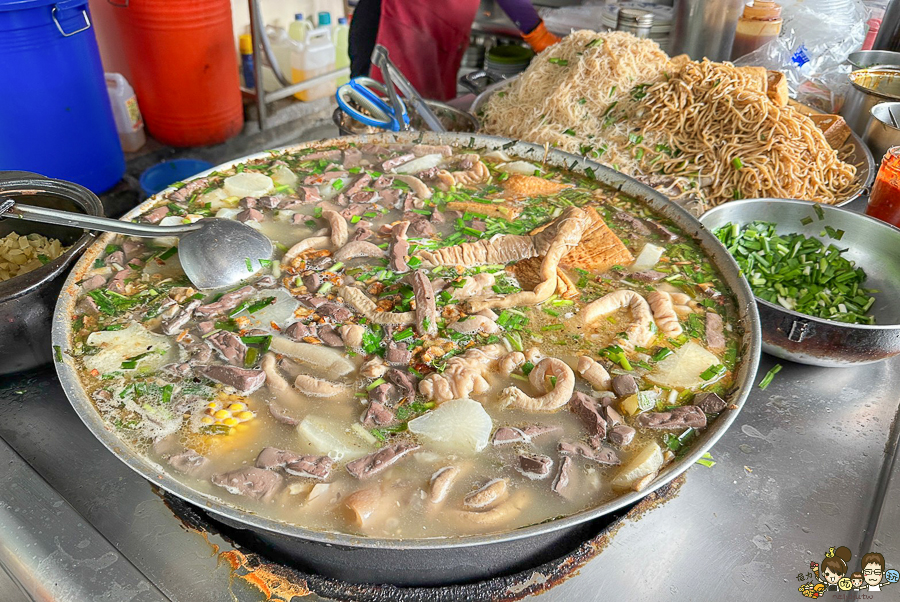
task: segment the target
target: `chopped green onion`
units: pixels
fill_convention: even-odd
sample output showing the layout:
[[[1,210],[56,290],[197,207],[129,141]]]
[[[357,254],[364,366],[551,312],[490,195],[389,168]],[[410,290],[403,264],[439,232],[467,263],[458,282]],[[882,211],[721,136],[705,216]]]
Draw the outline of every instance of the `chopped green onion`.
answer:
[[[374,389],[380,385],[385,383],[386,382],[384,378],[379,378],[374,381],[368,385],[366,387],[366,391],[370,391]]]
[[[707,452],[695,463],[703,465],[709,468],[713,467],[716,463],[709,452]]]
[[[736,158],[733,158],[731,163],[733,167],[735,170],[739,170],[743,169],[743,164],[742,160],[738,157],[734,157]]]
[[[704,380],[704,381],[708,381],[724,374],[726,370],[724,365],[718,364],[714,364],[710,366],[700,374],[700,378]]]
[[[759,386],[760,389],[765,390],[771,383],[775,376],[782,368],[782,364],[776,364],[773,368],[769,370],[762,380],[760,381]]]

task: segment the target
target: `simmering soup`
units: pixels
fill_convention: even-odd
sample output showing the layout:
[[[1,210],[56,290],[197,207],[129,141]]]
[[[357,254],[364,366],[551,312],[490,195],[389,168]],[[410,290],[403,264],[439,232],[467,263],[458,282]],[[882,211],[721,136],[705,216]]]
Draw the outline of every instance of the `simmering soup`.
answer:
[[[73,319],[71,350],[83,384],[108,426],[191,488],[257,514],[312,529],[387,538],[438,537],[506,531],[582,511],[648,485],[726,406],[739,356],[737,313],[730,293],[697,243],[639,203],[584,176],[493,151],[417,144],[350,144],[277,153],[186,183],[142,215],[141,221],[170,225],[211,217],[244,221],[277,242],[276,258],[242,286],[215,292],[195,290],[180,269],[175,239],[112,238],[80,283]],[[246,258],[251,271],[260,258]]]

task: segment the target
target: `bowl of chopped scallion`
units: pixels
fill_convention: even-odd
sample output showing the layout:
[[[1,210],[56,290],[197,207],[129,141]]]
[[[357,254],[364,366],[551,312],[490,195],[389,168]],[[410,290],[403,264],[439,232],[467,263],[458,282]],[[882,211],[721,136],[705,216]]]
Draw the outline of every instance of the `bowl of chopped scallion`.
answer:
[[[814,202],[778,199],[751,199],[726,203],[707,212],[699,219],[729,250],[755,294],[762,326],[764,351],[781,358],[807,364],[834,367],[849,366],[879,361],[900,353],[900,229],[865,215]]]

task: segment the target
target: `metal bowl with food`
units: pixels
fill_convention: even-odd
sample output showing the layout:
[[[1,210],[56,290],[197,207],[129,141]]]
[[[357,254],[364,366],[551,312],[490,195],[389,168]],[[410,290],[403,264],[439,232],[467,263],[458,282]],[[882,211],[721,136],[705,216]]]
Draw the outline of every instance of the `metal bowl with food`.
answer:
[[[874,158],[872,152],[855,129],[851,129],[845,143],[839,148],[839,157],[845,162],[855,167],[856,171],[854,180],[855,184],[854,190],[835,203],[834,206],[843,206],[857,199],[866,194],[876,175],[876,159],[880,160],[880,157]],[[485,107],[496,94],[502,93],[522,75],[516,75],[509,78],[489,85],[482,92],[477,95],[470,108],[472,114],[481,119]],[[702,208],[693,203],[679,201],[696,216],[702,214]],[[656,187],[655,180],[660,179],[651,175],[643,180],[650,185]],[[662,192],[669,193],[665,188],[661,188]]]
[[[900,264],[896,262],[897,250],[900,246],[900,230],[875,218],[846,210],[804,201],[777,199],[753,199],[733,202],[713,209],[701,217],[701,222],[713,233],[729,224],[742,228],[754,222],[774,223],[777,235],[800,234],[847,251],[841,255],[864,271],[865,279],[860,288],[874,289],[873,300],[864,315],[874,317],[874,324],[849,323],[810,315],[787,309],[791,301],[771,302],[756,296],[762,326],[763,350],[778,357],[806,364],[834,367],[843,367],[876,362],[900,354],[900,310],[895,301],[900,291]]]
[[[28,369],[51,361],[50,326],[53,312],[66,272],[73,262],[95,238],[92,233],[70,228],[25,222],[7,216],[0,223],[0,267],[6,262],[22,264],[18,274],[8,279],[0,279],[0,358],[0,375]],[[0,172],[0,207],[4,200],[95,215],[103,215],[103,205],[94,194],[78,185],[25,172]],[[7,270],[1,268],[0,273],[7,274]]]
[[[65,391],[82,420],[109,449],[148,480],[235,526],[252,530],[288,560],[342,580],[419,585],[464,582],[521,568],[534,560],[552,558],[601,517],[631,504],[688,469],[732,424],[751,389],[758,362],[760,330],[752,293],[723,246],[691,216],[658,193],[597,163],[535,145],[474,134],[403,133],[335,139],[242,158],[151,199],[127,215],[126,219],[198,219],[203,213],[253,222],[285,251],[267,274],[233,291],[197,292],[181,279],[170,240],[143,247],[106,235],[81,260],[62,293],[54,321],[54,340],[65,353],[56,367]],[[125,277],[93,268],[107,252],[140,260]],[[78,284],[86,279],[99,287],[87,293]]]

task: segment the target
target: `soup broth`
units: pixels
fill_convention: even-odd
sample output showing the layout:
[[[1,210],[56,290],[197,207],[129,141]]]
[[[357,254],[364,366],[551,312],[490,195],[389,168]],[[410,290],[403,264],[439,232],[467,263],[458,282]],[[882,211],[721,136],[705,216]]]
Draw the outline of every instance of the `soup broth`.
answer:
[[[385,538],[425,538],[501,532],[577,513],[648,485],[726,406],[739,356],[737,313],[730,293],[696,242],[638,202],[579,174],[482,149],[406,144],[351,144],[274,153],[182,185],[139,218],[166,225],[212,217],[241,220],[269,236],[279,248],[273,261],[247,258],[250,270],[259,261],[265,268],[241,286],[226,291],[197,291],[180,270],[175,239],[114,238],[83,278],[73,316],[72,349],[83,384],[107,424],[189,487],[256,514],[311,529]]]

